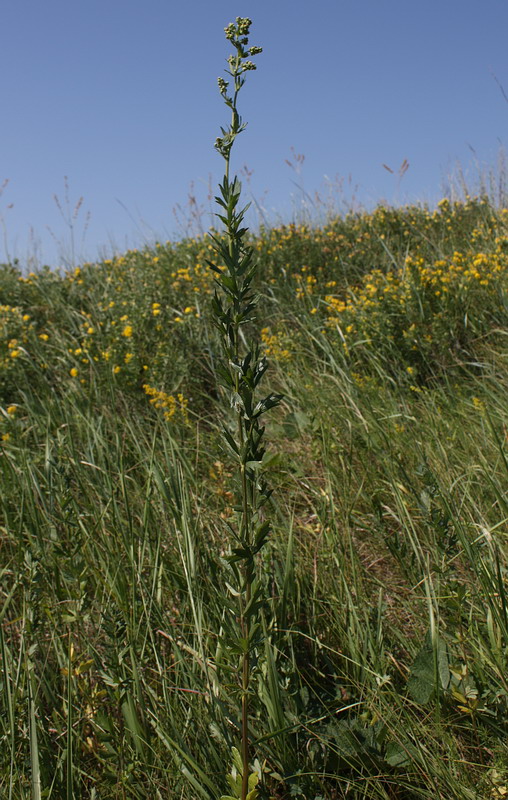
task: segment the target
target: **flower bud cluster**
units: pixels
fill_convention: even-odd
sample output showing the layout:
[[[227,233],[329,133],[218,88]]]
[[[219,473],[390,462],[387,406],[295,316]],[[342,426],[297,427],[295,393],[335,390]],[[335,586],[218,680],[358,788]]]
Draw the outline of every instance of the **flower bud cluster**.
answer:
[[[235,36],[236,30],[234,23],[231,23],[224,29],[226,37],[229,40],[233,40],[234,36]]]
[[[251,24],[252,24],[252,20],[248,18],[237,17],[236,22],[238,27],[238,31],[239,35],[244,36],[248,36]]]
[[[226,39],[232,40],[236,37],[247,37],[253,20],[246,18],[236,17],[236,23],[230,23],[225,29]],[[245,45],[248,41],[244,38],[240,43]]]
[[[226,92],[229,84],[228,83],[224,78],[220,77],[217,80],[218,86],[221,94],[224,95]]]
[[[219,91],[225,103],[232,110],[232,122],[227,130],[221,129],[223,135],[215,140],[215,149],[229,162],[229,155],[234,139],[246,126],[241,120],[236,107],[237,96],[245,81],[244,73],[257,69],[256,65],[247,57],[256,55],[262,52],[262,48],[256,46],[248,47],[248,33],[252,23],[250,19],[237,17],[236,23],[230,23],[225,29],[226,38],[232,42],[236,52],[227,57],[228,69],[224,70],[232,80],[232,87],[231,94],[228,94],[230,83],[223,76],[217,79]]]

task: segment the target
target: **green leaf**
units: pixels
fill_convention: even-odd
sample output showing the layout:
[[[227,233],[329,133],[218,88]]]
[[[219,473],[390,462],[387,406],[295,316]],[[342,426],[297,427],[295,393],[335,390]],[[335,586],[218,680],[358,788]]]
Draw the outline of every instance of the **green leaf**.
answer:
[[[228,428],[223,427],[222,430],[223,435],[226,441],[232,450],[236,455],[239,455],[239,449],[235,441],[232,436],[227,429]]]
[[[408,743],[404,745],[397,742],[389,742],[386,747],[385,760],[392,767],[408,767],[412,762],[411,756],[416,757],[417,753],[416,748],[412,745]]]
[[[434,644],[428,633],[425,643],[416,656],[411,669],[408,681],[408,691],[415,702],[426,705],[440,688],[447,689],[450,679],[450,675],[446,643],[437,635]]]
[[[233,746],[231,749],[234,768],[238,771],[240,775],[243,774],[243,763],[241,755],[237,748]]]
[[[256,772],[251,772],[248,779],[248,786],[249,792],[248,792],[246,800],[256,800],[258,794],[257,785],[259,781],[259,777]]]
[[[258,402],[253,412],[252,417],[254,418],[261,415],[270,409],[275,407],[280,404],[281,400],[283,399],[283,395],[281,394],[270,393],[269,395],[262,400]]]

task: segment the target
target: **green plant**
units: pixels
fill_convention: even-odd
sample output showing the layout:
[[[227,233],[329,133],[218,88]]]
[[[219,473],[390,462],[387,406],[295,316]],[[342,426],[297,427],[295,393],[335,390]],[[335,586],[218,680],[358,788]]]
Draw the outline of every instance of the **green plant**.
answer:
[[[256,271],[253,248],[247,242],[247,229],[242,227],[247,207],[240,207],[241,185],[237,177],[230,179],[230,156],[235,139],[245,128],[237,108],[238,94],[245,82],[245,72],[256,68],[248,57],[262,52],[260,47],[247,47],[251,20],[239,17],[225,28],[225,32],[235,51],[228,59],[227,74],[231,80],[218,79],[220,93],[231,113],[230,125],[216,141],[215,146],[225,162],[225,172],[216,201],[222,210],[217,215],[224,227],[223,235],[212,234],[216,262],[207,261],[215,276],[216,290],[212,301],[213,321],[220,335],[222,358],[217,370],[219,380],[229,399],[228,406],[233,409],[234,419],[231,427],[226,420],[223,429],[223,441],[236,463],[238,486],[235,523],[228,525],[233,544],[226,559],[229,568],[227,605],[234,604],[237,623],[230,626],[225,637],[224,648],[234,658],[240,658],[240,678],[238,693],[241,705],[241,781],[232,779],[231,785],[241,799],[257,797],[250,770],[249,721],[249,697],[263,635],[260,612],[263,601],[264,584],[258,573],[256,557],[266,543],[270,530],[270,521],[263,519],[262,510],[271,494],[264,476],[264,458],[262,415],[280,403],[281,395],[271,393],[259,400],[257,396],[258,387],[267,367],[266,357],[260,354],[260,342],[247,339],[244,331],[254,320],[257,301],[252,286]]]
[[[243,340],[260,328],[261,349],[271,361],[261,385],[285,394],[284,404],[261,420],[278,455],[270,459],[272,499],[250,522],[251,542],[268,509],[273,523],[268,542],[253,559],[252,603],[263,602],[250,620],[247,794],[285,798],[383,800],[503,798],[508,787],[508,549],[507,545],[508,393],[507,331],[508,211],[473,198],[465,203],[441,202],[437,208],[381,208],[316,225],[289,225],[244,235],[243,244],[254,248],[259,302],[238,330],[239,362],[254,347]],[[61,273],[0,267],[0,797],[13,799],[83,797],[105,800],[217,800],[222,793],[241,799],[245,771],[242,756],[242,664],[240,602],[246,603],[245,555],[240,558],[242,459],[220,452],[221,424],[238,444],[240,397],[226,377],[215,383],[215,367],[230,375],[231,340],[219,360],[222,325],[211,326],[214,285],[232,329],[235,312],[231,297],[213,279],[230,276],[224,256],[212,253],[212,239],[200,237],[131,251]],[[230,259],[228,231],[215,234]],[[269,461],[261,457],[260,478]]]

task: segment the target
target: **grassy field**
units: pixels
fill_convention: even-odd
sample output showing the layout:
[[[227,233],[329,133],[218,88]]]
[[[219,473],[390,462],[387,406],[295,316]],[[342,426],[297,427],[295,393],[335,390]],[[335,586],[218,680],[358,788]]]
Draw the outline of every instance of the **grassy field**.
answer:
[[[274,491],[265,510],[274,530],[257,566],[264,581],[262,647],[257,648],[258,676],[251,694],[251,726],[263,796],[278,798],[458,798],[502,798],[508,795],[508,599],[507,595],[508,471],[508,211],[496,209],[484,198],[440,203],[437,209],[379,207],[375,211],[333,219],[325,227],[287,225],[254,233],[259,303],[256,331],[270,362],[265,384],[285,400],[267,416],[265,459]],[[222,599],[235,489],[231,458],[222,446],[221,427],[228,421],[217,377],[218,335],[211,320],[210,240],[201,237],[134,251],[60,275],[47,269],[26,276],[10,265],[0,268],[0,433],[1,573],[0,794],[5,799],[56,798],[216,800],[226,790],[232,746],[238,746],[239,714],[232,686],[237,665],[221,651],[231,612]]]

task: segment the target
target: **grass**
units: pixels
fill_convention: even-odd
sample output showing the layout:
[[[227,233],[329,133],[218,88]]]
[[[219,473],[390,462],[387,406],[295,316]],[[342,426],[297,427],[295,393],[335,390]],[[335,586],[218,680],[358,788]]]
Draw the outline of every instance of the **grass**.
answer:
[[[435,210],[424,207],[386,208],[332,217],[325,223],[263,227],[254,235],[243,229],[239,182],[228,177],[233,138],[243,129],[235,101],[258,48],[245,49],[250,21],[238,18],[225,32],[238,52],[228,60],[234,92],[219,78],[219,91],[232,113],[231,125],[215,143],[226,164],[221,191],[224,231],[127,252],[110,260],[74,267],[62,275],[47,269],[24,275],[12,264],[0,266],[0,592],[0,792],[9,799],[124,800],[271,798],[382,800],[504,798],[508,793],[508,618],[507,569],[508,210],[484,197],[441,201]],[[253,397],[269,358],[264,401]]]
[[[335,220],[323,228],[284,226],[251,237],[259,262],[260,319],[257,330],[270,360],[268,387],[286,397],[267,423],[274,494],[270,501],[274,532],[260,558],[268,581],[262,606],[264,652],[258,681],[249,698],[256,769],[267,796],[318,798],[502,798],[508,785],[506,738],[508,719],[507,649],[508,645],[506,451],[508,368],[506,353],[507,214],[481,199],[431,209],[385,209]],[[224,791],[227,766],[241,726],[231,686],[237,681],[221,648],[232,619],[221,598],[233,500],[233,462],[220,443],[220,398],[215,377],[219,340],[210,315],[211,276],[203,264],[210,251],[206,237],[126,253],[112,261],[84,265],[61,276],[47,270],[24,277],[9,265],[1,269],[1,370],[2,640],[0,788],[6,798],[216,798]]]

